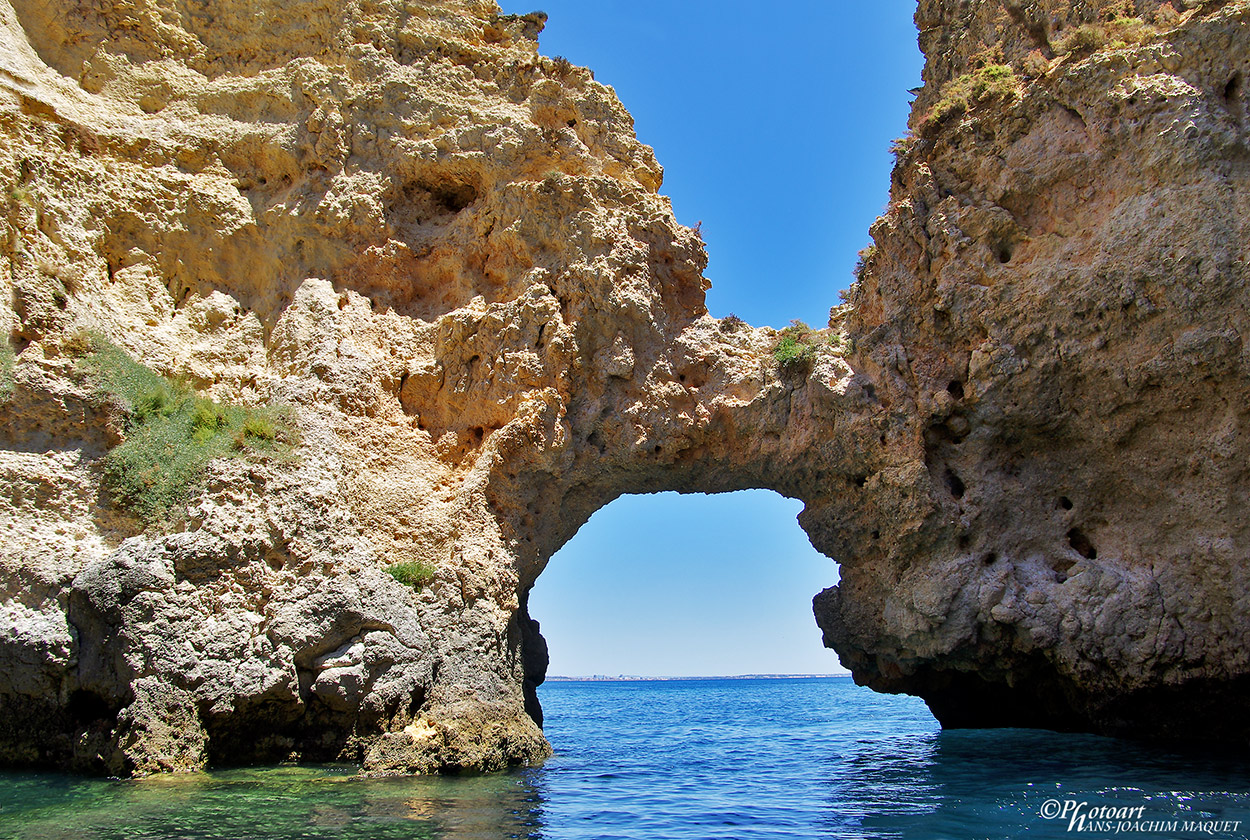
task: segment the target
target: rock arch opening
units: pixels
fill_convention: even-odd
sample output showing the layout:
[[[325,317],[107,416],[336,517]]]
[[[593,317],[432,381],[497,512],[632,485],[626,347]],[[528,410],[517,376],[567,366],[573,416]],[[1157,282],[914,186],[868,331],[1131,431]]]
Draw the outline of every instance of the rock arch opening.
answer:
[[[611,678],[845,673],[833,651],[824,647],[810,607],[812,596],[838,582],[837,563],[814,549],[795,521],[803,503],[767,490],[745,490],[716,494],[670,492],[622,496],[595,513],[581,529],[553,555],[525,599],[531,623],[521,642],[526,658],[528,709],[538,722],[542,715],[533,687],[542,680],[539,669],[554,677]]]

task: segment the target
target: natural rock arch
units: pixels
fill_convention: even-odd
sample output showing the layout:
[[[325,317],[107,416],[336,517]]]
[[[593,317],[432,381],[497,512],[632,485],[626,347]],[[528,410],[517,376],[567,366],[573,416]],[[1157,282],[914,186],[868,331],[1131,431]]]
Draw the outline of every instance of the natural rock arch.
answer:
[[[1204,5],[1179,15],[1146,1],[1140,42],[1069,48],[1059,35],[1085,24],[1096,37],[1105,3],[920,3],[926,78],[861,277],[806,367],[780,368],[772,357],[777,334],[706,315],[703,245],[657,194],[662,172],[613,94],[582,69],[537,56],[537,17],[513,18],[478,0],[352,7],[332,33],[312,44],[296,29],[249,54],[243,3],[215,4],[226,38],[175,0],[143,4],[145,28],[60,7],[68,26],[50,30],[27,1],[0,1],[0,166],[11,201],[3,225],[3,310],[18,357],[3,410],[4,609],[14,630],[0,639],[0,760],[136,773],[195,768],[204,762],[350,756],[372,771],[490,769],[543,756],[548,747],[524,707],[525,592],[552,553],[597,508],[624,492],[769,488],[806,502],[801,523],[817,548],[840,561],[843,581],[815,603],[825,638],[864,684],[922,695],[946,725],[1017,724],[1246,744],[1247,621],[1245,426],[1246,123],[1237,101],[1249,51],[1246,2]],[[100,459],[124,427],[125,407],[102,402],[73,361],[86,327],[220,400],[289,404],[304,435],[297,459],[214,461],[183,522],[144,534],[101,490]],[[434,583],[418,591],[389,578],[382,567],[409,558],[434,564]],[[1001,56],[992,87],[976,87],[985,48]]]
[[[644,675],[774,673],[831,673],[838,670],[834,653],[820,646],[820,631],[806,607],[815,592],[837,583],[837,563],[813,549],[795,520],[802,504],[770,491],[740,490],[717,494],[633,494],[621,496],[601,508],[549,561],[521,601],[521,614],[537,620],[521,640],[531,685],[542,677],[548,648],[555,660],[564,659],[561,675],[610,674]],[[780,616],[785,626],[772,626]],[[541,723],[542,711],[531,713]],[[541,638],[533,635],[541,622]]]

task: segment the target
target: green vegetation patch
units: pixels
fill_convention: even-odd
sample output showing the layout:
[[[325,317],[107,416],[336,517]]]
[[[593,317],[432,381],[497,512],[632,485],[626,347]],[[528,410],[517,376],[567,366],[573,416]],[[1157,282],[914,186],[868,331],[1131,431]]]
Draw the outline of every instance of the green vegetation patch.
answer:
[[[270,457],[288,454],[298,437],[286,413],[274,408],[251,408],[219,403],[197,394],[188,384],[165,377],[135,361],[121,349],[101,339],[91,339],[80,364],[103,401],[121,403],[125,412],[125,440],[106,455],[103,470],[105,484],[117,504],[132,511],[148,526],[168,523],[202,483],[208,461],[223,457]]]
[[[10,341],[6,339],[0,345],[0,402],[6,402],[12,397],[15,387],[16,353]]]
[[[815,341],[815,332],[805,323],[797,319],[780,332],[778,341],[773,350],[773,355],[782,374],[806,374],[810,369],[816,356]]]
[[[1020,82],[1009,65],[1001,64],[990,64],[958,77],[947,84],[943,89],[941,97],[921,122],[923,126],[933,127],[965,112],[980,104],[998,100],[1014,100],[1020,95]]]
[[[419,589],[433,581],[437,570],[429,564],[421,561],[405,561],[386,567],[385,571],[402,584]]]

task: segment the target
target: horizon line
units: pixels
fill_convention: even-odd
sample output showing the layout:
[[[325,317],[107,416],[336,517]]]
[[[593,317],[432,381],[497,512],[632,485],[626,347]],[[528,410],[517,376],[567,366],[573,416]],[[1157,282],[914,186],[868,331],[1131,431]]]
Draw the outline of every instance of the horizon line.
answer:
[[[851,672],[838,672],[836,673],[759,673],[728,675],[643,675],[621,674],[614,675],[600,674],[572,676],[562,675],[547,675],[545,681],[595,682],[612,681],[658,681],[703,680],[786,679],[801,679],[843,677],[851,677]]]

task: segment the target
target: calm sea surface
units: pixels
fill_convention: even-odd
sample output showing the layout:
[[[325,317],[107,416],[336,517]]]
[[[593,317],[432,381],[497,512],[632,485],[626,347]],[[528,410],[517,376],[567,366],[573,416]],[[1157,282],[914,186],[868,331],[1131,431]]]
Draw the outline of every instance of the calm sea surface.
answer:
[[[551,683],[540,689],[556,755],[542,766],[493,776],[357,780],[351,767],[248,769],[135,781],[90,780],[54,774],[0,773],[0,838],[73,838],[77,840],[164,838],[632,838],[655,840],[726,838],[979,838],[1093,836],[1250,838],[1250,764],[1232,759],[1182,755],[1110,739],[1022,730],[942,732],[916,699],[880,696],[839,677],[830,679]]]

